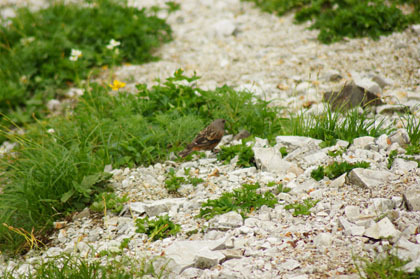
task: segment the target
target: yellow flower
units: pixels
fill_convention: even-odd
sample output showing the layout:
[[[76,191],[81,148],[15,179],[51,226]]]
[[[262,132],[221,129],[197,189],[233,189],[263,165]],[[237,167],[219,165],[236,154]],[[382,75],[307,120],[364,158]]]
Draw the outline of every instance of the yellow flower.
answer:
[[[124,88],[126,85],[126,83],[116,80],[114,80],[113,84],[109,84],[109,86],[113,89],[111,90],[116,91],[120,89],[120,88]]]

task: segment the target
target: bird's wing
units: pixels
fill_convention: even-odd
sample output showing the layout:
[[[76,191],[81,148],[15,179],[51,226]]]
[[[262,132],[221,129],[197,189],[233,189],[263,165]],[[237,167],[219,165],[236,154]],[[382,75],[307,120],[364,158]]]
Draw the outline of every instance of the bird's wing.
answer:
[[[224,130],[220,131],[211,127],[207,127],[207,128],[200,132],[191,144],[191,147],[204,147],[209,146],[220,141],[223,135],[223,131]]]

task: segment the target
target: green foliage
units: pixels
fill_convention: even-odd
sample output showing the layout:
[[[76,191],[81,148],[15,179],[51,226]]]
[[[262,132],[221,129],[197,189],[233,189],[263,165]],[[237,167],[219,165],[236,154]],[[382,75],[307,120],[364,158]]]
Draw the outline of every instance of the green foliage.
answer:
[[[287,187],[284,187],[282,183],[281,183],[277,185],[276,189],[278,193],[287,193],[291,191],[291,188]]]
[[[395,279],[416,279],[420,278],[420,268],[418,268],[412,273],[407,272],[402,268],[408,261],[403,260],[392,254],[387,250],[386,253],[382,253],[376,257],[373,261],[364,258],[358,257],[354,257],[356,268],[360,278],[365,279],[386,279],[390,278]]]
[[[267,192],[263,194],[256,193],[260,186],[258,183],[253,184],[243,184],[240,188],[232,190],[234,192],[223,193],[219,199],[209,200],[203,204],[197,217],[203,218],[208,220],[214,217],[214,216],[223,214],[232,211],[236,211],[245,217],[247,213],[260,208],[261,206],[266,205],[269,207],[273,207],[278,201],[271,192]]]
[[[409,155],[411,155],[420,154],[420,123],[419,119],[415,115],[407,113],[402,116],[401,117],[404,128],[406,129],[410,139],[410,143],[406,148],[408,156]]]
[[[396,31],[401,31],[415,22],[420,22],[420,3],[415,0],[393,0],[389,1],[379,0],[366,1],[350,0],[244,0],[254,2],[265,11],[272,12],[282,15],[291,10],[296,10],[295,19],[297,23],[313,20],[310,29],[319,29],[320,31],[318,38],[322,43],[330,43],[339,41],[346,37],[354,38],[367,36],[377,40],[382,35],[386,35]],[[405,14],[399,9],[397,4],[408,3],[414,7],[414,9],[411,14]]]
[[[357,168],[368,168],[370,167],[370,163],[362,161],[362,162],[351,163],[345,162],[337,163],[339,162],[334,162],[331,164],[325,167],[324,166],[320,166],[316,169],[311,172],[311,177],[316,180],[319,181],[323,179],[326,175],[329,179],[333,179],[338,177],[345,173],[349,173],[352,169]]]
[[[268,183],[267,182],[267,187],[272,187],[276,186],[276,190],[275,192],[276,194],[281,193],[287,193],[291,191],[291,188],[287,187],[284,187],[282,183],[278,183],[273,181]]]
[[[42,279],[46,278],[71,279],[113,279],[122,278],[127,279],[142,278],[148,276],[155,278],[166,278],[167,271],[165,271],[165,265],[161,270],[157,270],[152,263],[157,259],[134,259],[123,255],[120,257],[105,257],[98,255],[100,258],[95,260],[83,258],[78,256],[66,254],[62,254],[55,257],[51,257],[40,262],[34,262],[31,266],[31,273],[22,274],[18,275],[17,271],[20,265],[17,265],[12,269],[0,274],[1,278],[8,279]]]
[[[91,0],[90,5],[72,4],[64,4],[60,1],[56,1],[47,8],[32,13],[28,8],[22,8],[18,10],[15,18],[11,18],[11,25],[0,25],[0,102],[0,113],[5,114],[14,122],[18,124],[30,121],[32,112],[38,118],[44,115],[45,109],[44,105],[47,100],[62,94],[65,88],[72,84],[80,85],[80,81],[88,77],[92,73],[91,68],[106,65],[119,65],[123,62],[142,63],[157,59],[151,53],[163,43],[171,40],[171,29],[164,21],[155,16],[148,15],[146,10],[141,10],[125,5],[121,5],[121,1],[107,0]],[[80,50],[82,55],[73,61],[69,60],[73,50]],[[112,39],[122,43],[118,46],[106,48]]]
[[[228,120],[227,131],[234,133],[245,127],[255,135],[262,137],[275,137],[282,129],[277,117],[279,109],[267,107],[269,103],[255,98],[251,92],[238,92],[227,86],[211,91],[207,91],[187,85],[181,85],[180,81],[197,79],[197,76],[185,77],[180,69],[163,84],[148,89],[143,85],[138,86],[140,91],[138,95],[122,92],[111,96],[108,89],[93,83],[85,92],[69,115],[52,117],[27,126],[25,136],[6,135],[9,141],[18,143],[15,154],[0,158],[0,168],[5,171],[0,173],[0,181],[3,185],[3,193],[0,197],[0,222],[30,231],[34,228],[36,236],[52,228],[52,222],[74,211],[79,211],[91,203],[95,194],[103,191],[103,182],[110,177],[102,173],[105,165],[111,164],[115,168],[123,166],[146,165],[165,160],[169,157],[171,152],[177,153],[207,124],[217,118],[224,118]],[[24,238],[10,231],[5,226],[0,226],[0,249],[20,250],[28,247],[21,247],[25,242]],[[195,184],[201,183],[200,179],[191,178],[188,183]]]
[[[182,184],[193,184],[191,185],[196,186],[200,183],[204,182],[204,180],[200,178],[195,177],[191,177],[189,174],[189,169],[185,169],[185,175],[186,173],[187,177],[179,177],[175,175],[175,170],[172,168],[170,168],[169,173],[169,178],[165,180],[165,186],[167,189],[169,193],[176,193]]]
[[[287,134],[311,137],[325,141],[322,147],[324,147],[335,144],[337,139],[348,141],[350,144],[356,137],[368,136],[377,137],[383,134],[388,134],[392,129],[383,127],[383,121],[377,123],[374,118],[369,118],[366,111],[361,113],[356,109],[351,110],[344,112],[334,112],[329,106],[321,114],[309,114],[302,112],[296,115],[292,115],[289,121],[282,122],[284,125],[284,132]]]
[[[0,158],[0,168],[6,171],[0,175],[0,180],[3,184],[3,192],[0,196],[0,220],[1,224],[5,223],[11,226],[24,229],[29,232],[34,228],[37,235],[43,233],[51,227],[53,221],[64,216],[73,211],[79,211],[91,203],[95,194],[103,190],[106,182],[112,175],[103,172],[103,162],[97,156],[91,156],[91,146],[85,142],[78,145],[74,144],[64,145],[54,141],[52,137],[42,136],[37,143],[24,138],[18,138],[21,144],[16,150],[18,158],[11,157]],[[0,226],[0,249],[17,249],[17,252],[28,249],[22,237],[10,231],[4,226]],[[81,136],[74,131],[76,137]]]
[[[284,207],[287,210],[293,210],[293,216],[304,215],[309,215],[311,214],[310,209],[316,205],[319,201],[320,200],[314,200],[311,198],[310,198],[303,200],[303,202],[302,203],[296,202],[292,204],[289,204]]]
[[[284,147],[284,146],[279,149],[279,150],[282,156],[283,157],[287,156],[288,153],[286,147]]]
[[[343,148],[339,148],[338,150],[328,151],[328,155],[332,157],[342,156],[342,155],[345,151],[345,149]]]
[[[221,161],[224,161],[226,165],[227,164],[236,156],[238,156],[238,161],[236,165],[239,167],[248,167],[255,166],[254,152],[252,150],[252,146],[247,146],[246,142],[243,141],[242,144],[235,145],[226,147],[222,146],[220,151],[217,155],[217,159]]]
[[[155,219],[150,219],[146,216],[145,218],[140,219],[136,219],[136,228],[137,226],[136,233],[145,233],[154,241],[176,235],[180,230],[180,225],[174,223],[170,220],[168,214]]]
[[[118,214],[123,208],[125,203],[129,200],[126,194],[122,197],[117,197],[114,193],[106,192],[102,192],[104,193],[97,194],[94,199],[94,201],[90,207],[92,211],[100,212],[104,212],[105,209],[110,210],[114,213]]]
[[[387,168],[390,169],[394,161],[398,154],[398,151],[396,150],[392,150],[389,155],[387,164]]]

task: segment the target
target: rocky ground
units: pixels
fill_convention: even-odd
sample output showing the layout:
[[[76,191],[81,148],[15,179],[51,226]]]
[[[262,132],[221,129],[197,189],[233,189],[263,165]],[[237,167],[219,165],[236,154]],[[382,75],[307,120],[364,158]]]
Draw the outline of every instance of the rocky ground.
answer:
[[[52,235],[48,250],[41,255],[28,255],[19,271],[23,273],[31,262],[63,252],[75,252],[87,257],[91,251],[118,250],[123,239],[132,238],[124,253],[135,258],[164,255],[169,261],[170,278],[357,278],[352,255],[371,257],[393,245],[401,257],[412,260],[405,268],[411,270],[420,264],[420,170],[415,162],[396,158],[390,170],[386,166],[391,149],[402,154],[408,141],[406,132],[402,129],[391,135],[384,135],[378,138],[365,137],[357,139],[342,155],[335,158],[328,154],[328,150],[336,150],[345,145],[342,141],[330,148],[320,149],[318,140],[300,137],[276,137],[276,147],[270,147],[265,139],[258,139],[254,149],[258,168],[238,168],[233,161],[226,165],[218,161],[214,154],[207,152],[207,157],[180,164],[171,161],[146,167],[113,170],[112,182],[118,195],[127,194],[130,200],[121,216],[110,213],[98,220],[86,209]],[[279,17],[261,12],[250,4],[232,0],[182,0],[181,9],[167,18],[174,31],[174,40],[157,51],[161,61],[140,65],[127,65],[116,70],[115,77],[129,83],[128,89],[140,82],[152,85],[156,77],[165,78],[179,68],[202,76],[197,85],[209,89],[226,84],[242,89],[248,89],[278,105],[296,109],[312,104],[316,108],[322,99],[322,93],[338,88],[350,80],[382,97],[388,105],[404,104],[416,112],[420,94],[420,28],[416,26],[376,41],[369,39],[357,39],[324,46],[316,40],[317,31],[307,31],[305,25],[293,25],[293,15]],[[275,191],[266,184],[274,181],[292,189],[289,193],[275,193],[280,203],[273,208],[264,207],[251,213],[246,219],[233,212],[218,216],[208,221],[194,217],[199,211],[201,203],[247,183],[259,182],[263,191]],[[174,222],[182,225],[181,232],[175,237],[149,243],[146,236],[135,232],[134,220],[141,215],[156,216],[163,213],[168,214]],[[368,170],[358,169],[331,181],[327,177],[318,182],[310,177],[311,170],[334,161],[368,161],[372,165]],[[190,174],[205,181],[196,186],[183,185],[176,196],[167,192],[165,184],[170,168],[174,168],[177,176],[185,176],[184,168],[191,168]],[[283,206],[307,198],[319,200],[309,216],[295,216]],[[391,122],[397,118],[392,105],[388,111],[377,109]],[[130,0],[131,4],[139,7],[165,1],[146,1]],[[286,147],[288,155],[283,158],[278,151],[280,147]],[[233,144],[228,134],[221,144]],[[196,235],[186,233],[198,229]],[[8,0],[8,5],[20,2]]]

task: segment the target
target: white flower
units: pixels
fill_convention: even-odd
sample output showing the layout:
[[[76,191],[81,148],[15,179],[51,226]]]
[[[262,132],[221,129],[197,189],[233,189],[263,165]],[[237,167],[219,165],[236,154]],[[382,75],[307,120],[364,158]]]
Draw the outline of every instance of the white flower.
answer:
[[[47,132],[51,134],[55,133],[55,130],[52,128],[48,129]]]
[[[71,52],[71,54],[69,58],[70,61],[77,61],[79,57],[80,58],[82,56],[82,52],[81,51],[76,49],[72,49]]]
[[[120,42],[113,39],[111,39],[109,43],[106,47],[106,48],[111,50],[115,48],[116,47],[117,47],[121,44]]]

